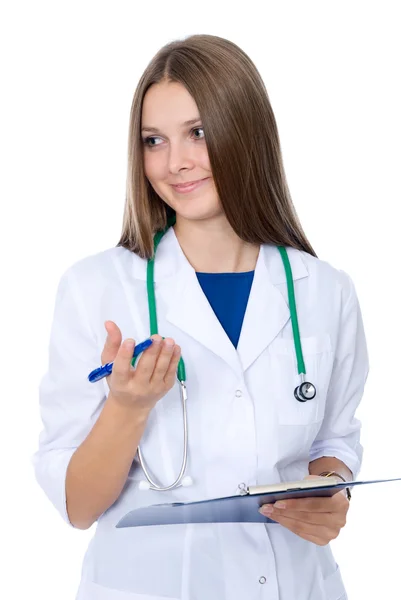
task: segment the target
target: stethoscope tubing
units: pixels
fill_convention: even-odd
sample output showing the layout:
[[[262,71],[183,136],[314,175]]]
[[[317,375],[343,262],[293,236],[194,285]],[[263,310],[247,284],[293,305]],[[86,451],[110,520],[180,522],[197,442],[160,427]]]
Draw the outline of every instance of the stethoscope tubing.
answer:
[[[174,489],[180,485],[185,473],[187,464],[188,448],[188,430],[187,407],[186,400],[187,402],[187,393],[185,383],[179,380],[180,388],[180,392],[183,411],[184,434],[184,438],[183,442],[184,448],[182,464],[180,472],[175,482],[168,486],[163,487],[158,485],[151,476],[145,464],[140,446],[138,446],[138,458],[146,478],[150,485],[150,489],[161,491],[168,491]]]
[[[287,286],[288,298],[298,372],[302,383],[294,389],[294,397],[302,403],[312,399],[316,396],[316,387],[309,382],[305,381],[305,366],[303,356],[298,322],[292,271],[286,248],[282,246],[277,246],[281,256],[285,271]],[[146,488],[158,491],[168,491],[180,486],[183,480],[187,464],[188,454],[188,429],[187,406],[186,374],[184,361],[181,355],[177,369],[177,378],[180,388],[180,393],[183,411],[184,435],[184,445],[182,465],[178,476],[172,484],[167,486],[160,486],[151,475],[146,467],[142,451],[139,444],[137,450],[139,462],[147,480]],[[150,329],[150,336],[158,334],[158,328],[156,304],[154,281],[154,262],[157,248],[163,236],[175,222],[175,215],[169,218],[165,229],[155,234],[154,239],[154,250],[153,255],[147,262],[147,289]],[[140,352],[134,353],[131,363],[133,367]],[[93,371],[90,375],[107,367],[105,366]],[[105,369],[100,378],[108,374]]]

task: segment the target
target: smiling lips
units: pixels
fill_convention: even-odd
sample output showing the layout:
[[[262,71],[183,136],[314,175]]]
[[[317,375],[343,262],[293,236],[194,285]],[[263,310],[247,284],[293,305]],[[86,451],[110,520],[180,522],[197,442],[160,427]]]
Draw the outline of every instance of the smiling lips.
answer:
[[[194,182],[190,182],[185,184],[172,185],[172,186],[176,191],[181,192],[189,192],[197,188],[210,178],[203,178],[205,179],[198,180]]]

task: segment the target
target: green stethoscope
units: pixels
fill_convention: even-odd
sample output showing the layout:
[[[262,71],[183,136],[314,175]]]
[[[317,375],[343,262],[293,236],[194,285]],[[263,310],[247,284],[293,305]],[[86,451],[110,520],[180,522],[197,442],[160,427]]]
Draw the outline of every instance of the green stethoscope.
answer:
[[[291,266],[285,246],[277,246],[282,259],[285,271],[287,285],[289,305],[298,370],[301,380],[301,384],[294,389],[294,396],[300,402],[305,402],[313,399],[316,395],[316,388],[312,383],[305,381],[306,373],[301,344],[298,322],[292,273]],[[192,484],[192,479],[188,476],[184,477],[187,465],[188,447],[188,430],[186,402],[187,398],[185,365],[181,355],[177,369],[177,379],[180,385],[180,393],[183,410],[184,436],[184,449],[181,470],[176,480],[171,485],[163,487],[156,483],[146,468],[141,450],[138,445],[138,457],[147,481],[141,481],[139,487],[144,490],[168,491],[181,486],[187,486]],[[176,218],[175,215],[169,218],[165,229],[155,234],[154,239],[154,250],[153,257],[147,260],[147,290],[150,325],[150,336],[158,333],[158,329],[154,282],[154,266],[156,251],[161,240],[170,227],[175,224]],[[134,357],[131,363],[134,367],[137,357]]]

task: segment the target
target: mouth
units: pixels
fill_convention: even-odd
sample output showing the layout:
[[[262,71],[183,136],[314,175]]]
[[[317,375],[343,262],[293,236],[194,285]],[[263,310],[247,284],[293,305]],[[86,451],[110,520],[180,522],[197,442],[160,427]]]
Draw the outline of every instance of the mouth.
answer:
[[[183,192],[187,191],[187,192],[191,191],[196,188],[197,188],[205,182],[211,178],[209,177],[191,182],[188,182],[184,184],[171,185],[176,191]]]

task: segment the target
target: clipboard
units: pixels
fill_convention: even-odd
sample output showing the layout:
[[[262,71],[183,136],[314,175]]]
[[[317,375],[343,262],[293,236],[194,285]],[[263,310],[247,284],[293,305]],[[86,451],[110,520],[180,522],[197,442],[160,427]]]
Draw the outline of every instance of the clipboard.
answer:
[[[401,478],[376,480],[343,482],[334,484],[321,480],[315,481],[311,479],[295,482],[249,487],[244,494],[210,499],[192,502],[177,502],[152,505],[133,510],[124,515],[117,524],[115,528],[119,528],[198,523],[269,523],[278,524],[273,520],[259,513],[258,509],[264,504],[269,504],[280,500],[313,497],[330,497],[347,487],[353,488],[358,486],[395,481],[401,481]]]

